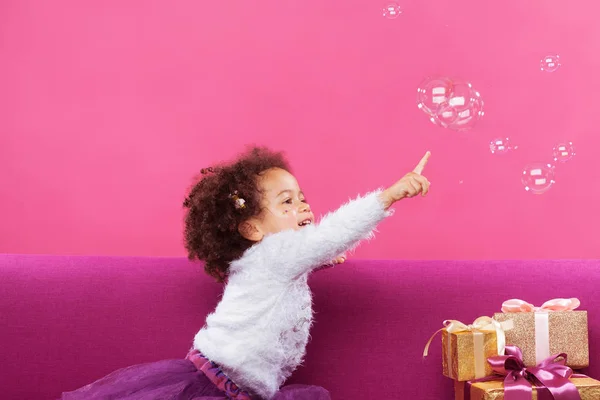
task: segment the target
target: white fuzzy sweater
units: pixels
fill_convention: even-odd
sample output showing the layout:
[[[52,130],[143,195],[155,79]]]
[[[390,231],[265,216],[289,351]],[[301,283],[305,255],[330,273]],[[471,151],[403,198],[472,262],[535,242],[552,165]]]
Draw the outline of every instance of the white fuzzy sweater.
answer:
[[[341,254],[352,249],[363,239],[371,238],[378,223],[392,213],[383,209],[378,190],[349,202],[323,218],[318,225],[310,225],[296,231],[290,230],[267,236],[259,243],[248,249],[241,258],[231,263],[229,278],[222,299],[214,312],[207,317],[205,326],[195,336],[194,347],[219,366],[238,386],[265,399],[271,399],[280,387],[303,360],[312,320],[312,308],[311,293],[307,283],[308,274],[314,269],[328,263]]]

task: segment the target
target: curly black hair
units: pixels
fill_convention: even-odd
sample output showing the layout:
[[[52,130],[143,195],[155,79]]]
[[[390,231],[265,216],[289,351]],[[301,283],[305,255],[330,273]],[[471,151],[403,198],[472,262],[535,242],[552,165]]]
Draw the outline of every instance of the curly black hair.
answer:
[[[279,168],[290,171],[289,165],[282,153],[272,151],[265,147],[252,146],[233,162],[202,169],[200,179],[191,189],[183,204],[187,211],[185,217],[184,240],[189,259],[203,261],[205,271],[219,282],[224,282],[228,275],[230,262],[240,258],[245,251],[255,243],[243,237],[238,231],[238,224],[261,213],[262,209],[261,201],[263,197],[257,179],[261,173],[272,168]]]

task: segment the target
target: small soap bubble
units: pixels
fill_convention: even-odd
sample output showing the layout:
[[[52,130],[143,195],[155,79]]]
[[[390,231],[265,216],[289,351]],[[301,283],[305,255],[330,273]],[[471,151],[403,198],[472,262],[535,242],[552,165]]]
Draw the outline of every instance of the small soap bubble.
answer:
[[[389,4],[383,8],[383,16],[389,19],[394,19],[398,17],[402,12],[401,8],[400,7],[397,3],[391,3]]]
[[[551,164],[537,163],[527,165],[523,168],[522,177],[522,182],[526,191],[536,194],[540,194],[544,193],[551,188],[554,183],[555,169]]]
[[[572,142],[562,142],[553,147],[553,160],[559,162],[564,163],[570,160],[574,156],[576,155],[574,147]]]
[[[417,90],[417,107],[427,114],[435,114],[441,105],[447,102],[449,97],[452,86],[452,82],[450,78],[444,77],[429,77],[422,81]]]
[[[560,59],[558,55],[548,55],[541,59],[540,63],[540,67],[542,71],[550,72],[554,72],[555,71],[561,66]]]
[[[493,154],[504,154],[512,150],[518,149],[518,146],[513,144],[509,138],[496,138],[491,140],[489,146],[490,152]]]

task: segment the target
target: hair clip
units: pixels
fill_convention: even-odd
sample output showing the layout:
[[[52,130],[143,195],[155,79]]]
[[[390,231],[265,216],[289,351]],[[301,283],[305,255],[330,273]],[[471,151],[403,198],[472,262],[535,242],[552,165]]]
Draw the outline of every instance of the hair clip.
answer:
[[[202,168],[200,172],[204,175],[211,173],[215,173],[215,168],[211,167],[207,167],[209,168]]]
[[[239,197],[238,195],[238,191],[237,190],[235,191],[229,195],[229,198],[233,199],[235,203],[235,208],[238,209],[243,209],[246,207],[244,199]]]

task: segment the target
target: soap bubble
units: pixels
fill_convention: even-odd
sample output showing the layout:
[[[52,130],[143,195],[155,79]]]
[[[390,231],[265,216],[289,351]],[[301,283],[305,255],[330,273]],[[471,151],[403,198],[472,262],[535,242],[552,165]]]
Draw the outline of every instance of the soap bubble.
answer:
[[[446,102],[442,103],[436,113],[436,116],[441,126],[460,131],[472,128],[475,124],[483,115],[483,102],[479,93],[474,89],[470,83],[466,82],[456,82],[452,84],[450,95]]]
[[[490,152],[493,154],[504,154],[510,151],[510,150],[514,150],[518,149],[518,146],[511,143],[511,140],[508,138],[496,138],[491,140],[489,146]]]
[[[431,114],[436,113],[440,106],[440,104],[447,102],[453,82],[448,77],[429,77],[422,81],[417,90],[417,102],[418,108],[425,112],[427,114]]]
[[[476,123],[484,114],[483,109],[483,102],[480,97],[475,97],[471,99],[471,103],[462,107],[462,110],[457,110],[457,118],[453,123],[449,125],[449,128],[454,130],[461,131],[471,129]]]
[[[564,163],[568,161],[575,155],[576,155],[574,147],[572,142],[562,142],[553,147],[553,157],[554,161],[558,161],[559,162]]]
[[[560,59],[558,55],[548,55],[541,59],[540,63],[540,67],[542,71],[550,72],[554,72],[555,71],[561,66]]]
[[[431,121],[435,124],[447,128],[458,119],[458,112],[455,108],[447,106],[442,106],[437,112],[433,113],[431,117]]]
[[[417,107],[428,115],[431,122],[439,126],[459,131],[471,129],[475,124],[484,114],[483,108],[484,104],[480,94],[469,82],[459,82],[447,77],[428,77],[419,86],[417,93]]]
[[[394,19],[398,17],[402,12],[401,8],[400,7],[397,3],[391,3],[389,4],[383,8],[383,16],[389,19]]]
[[[527,165],[523,169],[522,178],[522,182],[525,188],[525,190],[535,194],[540,194],[544,193],[551,188],[554,183],[554,175],[555,169],[551,164],[537,163]]]

